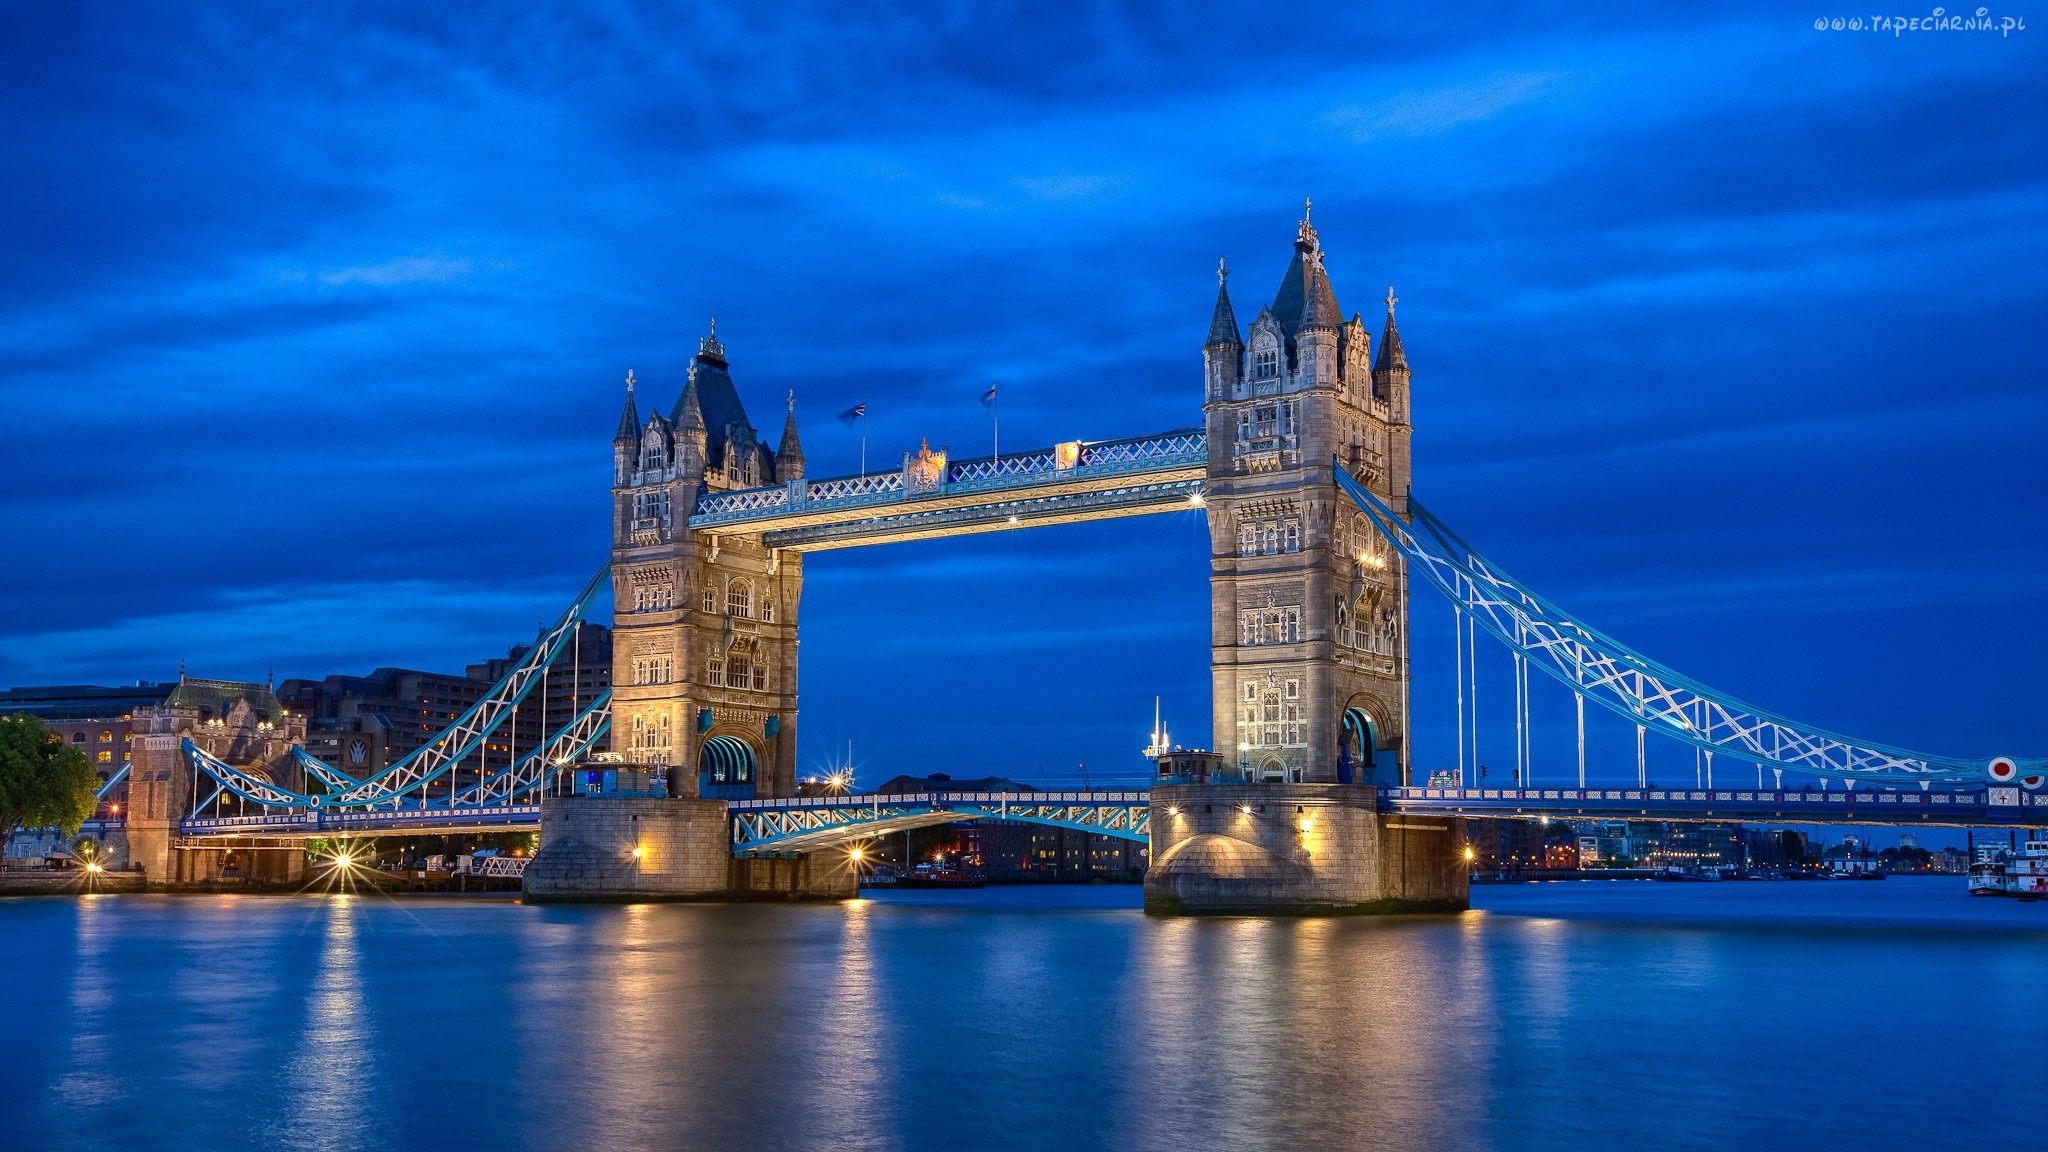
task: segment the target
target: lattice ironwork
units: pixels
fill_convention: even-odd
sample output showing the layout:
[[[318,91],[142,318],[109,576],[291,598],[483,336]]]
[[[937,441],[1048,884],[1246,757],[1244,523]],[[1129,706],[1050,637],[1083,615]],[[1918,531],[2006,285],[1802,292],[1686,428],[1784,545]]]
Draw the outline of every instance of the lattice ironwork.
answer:
[[[1785,718],[1694,681],[1590,627],[1520,583],[1469,546],[1411,497],[1407,501],[1412,524],[1351,478],[1339,464],[1335,469],[1337,483],[1409,562],[1411,572],[1428,581],[1495,638],[1574,691],[1641,726],[1698,747],[1773,768],[1800,771],[1822,778],[1892,785],[1984,780],[1985,761],[1924,754],[1851,738]],[[2046,760],[2021,760],[2023,773],[2038,771]]]
[[[973,819],[1011,820],[1070,828],[1128,840],[1149,841],[1149,794],[1144,792],[1047,792],[1039,793],[931,793],[736,801],[728,804],[734,854],[825,848],[915,827]]]

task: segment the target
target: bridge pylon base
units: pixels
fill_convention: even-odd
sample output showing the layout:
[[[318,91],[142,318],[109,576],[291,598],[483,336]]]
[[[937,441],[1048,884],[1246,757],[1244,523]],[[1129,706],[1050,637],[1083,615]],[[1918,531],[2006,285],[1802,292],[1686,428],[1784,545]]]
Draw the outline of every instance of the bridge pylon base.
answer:
[[[857,879],[842,855],[829,853],[743,860],[733,858],[726,802],[721,800],[606,796],[574,796],[547,799],[542,803],[541,845],[522,876],[523,897],[532,902],[600,902],[849,899],[858,895]]]
[[[1375,788],[1355,785],[1238,783],[1158,785],[1151,792],[1151,866],[1145,882],[1145,911],[1162,915],[1211,914],[1324,915],[1462,911],[1468,907],[1468,876],[1463,857],[1465,834],[1460,819],[1403,816],[1379,812]]]

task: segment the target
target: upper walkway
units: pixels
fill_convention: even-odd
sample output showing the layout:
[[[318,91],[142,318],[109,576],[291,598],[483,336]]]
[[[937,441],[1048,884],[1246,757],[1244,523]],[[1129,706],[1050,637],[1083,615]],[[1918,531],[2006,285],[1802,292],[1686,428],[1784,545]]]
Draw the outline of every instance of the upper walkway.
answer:
[[[941,450],[907,455],[902,469],[711,494],[701,499],[687,523],[692,531],[705,534],[762,534],[769,548],[809,551],[1145,514],[1198,506],[1207,469],[1207,435],[1197,426],[1157,434],[1099,442],[1072,442],[1012,454],[953,461]]]

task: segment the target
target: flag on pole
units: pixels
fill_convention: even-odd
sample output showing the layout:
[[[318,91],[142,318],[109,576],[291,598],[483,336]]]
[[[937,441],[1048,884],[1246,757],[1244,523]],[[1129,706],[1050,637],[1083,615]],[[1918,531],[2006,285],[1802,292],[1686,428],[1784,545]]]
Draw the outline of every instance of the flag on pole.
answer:
[[[980,395],[980,402],[983,407],[990,407],[997,401],[997,387],[993,385]]]
[[[867,416],[867,404],[863,402],[838,414],[837,419],[845,424],[850,425],[862,420]]]

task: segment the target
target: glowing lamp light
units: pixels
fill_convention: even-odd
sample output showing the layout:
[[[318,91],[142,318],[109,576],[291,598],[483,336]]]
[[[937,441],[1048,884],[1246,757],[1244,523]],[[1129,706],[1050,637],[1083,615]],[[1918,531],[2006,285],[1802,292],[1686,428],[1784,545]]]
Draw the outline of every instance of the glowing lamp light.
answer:
[[[1189,504],[1194,507],[1202,507],[1204,504],[1204,499],[1201,493],[1194,493],[1189,496]]]
[[[1239,808],[1240,813],[1247,816],[1251,814],[1252,810],[1250,805],[1240,805]]]
[[[637,844],[631,851],[632,858],[641,859],[643,855],[643,848]]]
[[[1463,851],[1464,857],[1467,862],[1473,861],[1476,857],[1476,852],[1474,848],[1467,844]]]
[[[1311,819],[1303,819],[1299,824],[1300,832],[1304,835],[1309,835],[1313,830],[1315,822]]]
[[[864,862],[865,856],[864,848],[857,846],[850,850],[849,855],[850,859],[856,863]]]
[[[348,854],[339,854],[334,859],[336,866],[343,868],[347,868],[352,866],[354,862],[353,857]]]
[[[97,862],[88,862],[84,869],[90,874],[99,874],[104,871],[103,867]]]

